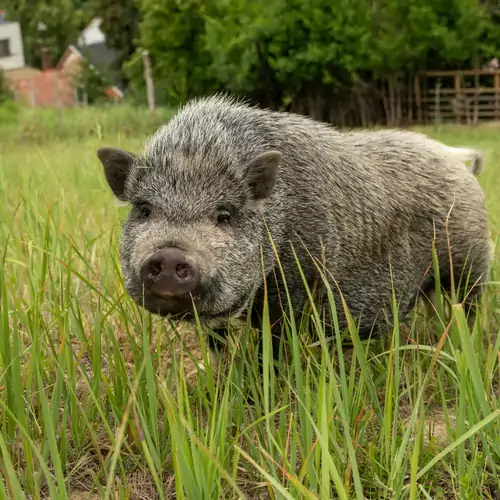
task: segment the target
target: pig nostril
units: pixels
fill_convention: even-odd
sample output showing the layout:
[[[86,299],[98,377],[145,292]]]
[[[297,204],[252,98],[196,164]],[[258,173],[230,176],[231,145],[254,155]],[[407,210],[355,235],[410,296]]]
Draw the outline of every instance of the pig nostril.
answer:
[[[152,276],[155,277],[159,275],[163,269],[163,264],[159,261],[155,261],[150,264],[150,271]]]
[[[191,270],[188,264],[178,264],[176,267],[176,273],[179,278],[183,280],[188,280],[191,276]]]
[[[191,276],[191,271],[190,267],[186,264],[178,264],[176,268],[175,267],[175,272],[180,279],[182,280],[186,280],[190,278]]]

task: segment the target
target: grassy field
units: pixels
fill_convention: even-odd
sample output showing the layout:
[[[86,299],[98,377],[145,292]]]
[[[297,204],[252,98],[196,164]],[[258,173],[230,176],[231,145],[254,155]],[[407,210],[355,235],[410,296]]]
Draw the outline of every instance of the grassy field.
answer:
[[[453,307],[452,318],[432,320],[419,311],[384,340],[360,344],[353,329],[354,350],[320,349],[327,338],[311,344],[307,332],[290,331],[291,361],[281,363],[275,375],[265,350],[264,376],[259,378],[254,355],[255,334],[248,329],[235,336],[219,367],[210,363],[202,334],[151,316],[133,305],[124,292],[117,255],[118,230],[128,208],[117,206],[107,187],[94,151],[103,144],[136,150],[154,121],[130,111],[86,111],[81,115],[65,115],[62,129],[53,116],[24,115],[14,121],[0,120],[0,246],[3,265],[0,269],[0,498],[227,499],[246,498],[307,499],[416,498],[500,499],[500,356],[498,274],[500,263],[498,244],[492,282],[473,330],[468,330],[461,307]],[[500,233],[500,160],[496,153],[500,126],[471,129],[455,127],[424,130],[450,144],[482,147],[487,156],[486,168],[480,179],[487,195],[493,242]]]

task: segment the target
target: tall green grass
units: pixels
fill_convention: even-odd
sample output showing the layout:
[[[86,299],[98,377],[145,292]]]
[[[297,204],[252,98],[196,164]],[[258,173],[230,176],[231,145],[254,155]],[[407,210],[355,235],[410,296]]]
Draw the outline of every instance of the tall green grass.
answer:
[[[384,339],[360,342],[354,321],[350,322],[348,335],[354,349],[343,350],[340,338],[326,339],[320,314],[313,308],[309,322],[285,324],[286,351],[273,369],[269,324],[264,321],[262,371],[257,364],[256,333],[248,327],[232,332],[227,349],[213,365],[200,326],[189,329],[152,316],[132,303],[124,291],[117,253],[119,223],[128,209],[117,206],[104,181],[95,151],[104,142],[99,133],[76,139],[54,139],[48,144],[1,145],[0,168],[0,242],[2,265],[0,269],[0,498],[70,498],[78,492],[93,492],[97,498],[184,498],[188,499],[237,498],[374,498],[500,498],[500,351],[498,291],[498,250],[491,284],[475,324],[469,327],[460,304],[452,307],[450,317],[428,318],[420,309],[414,312],[406,325],[397,323]],[[496,195],[500,166],[493,155],[497,131],[466,132],[445,129],[431,132],[451,144],[477,144],[491,154],[481,181],[487,194],[494,240],[498,239],[500,204]],[[105,142],[134,150],[142,139],[142,131],[132,138],[116,131]],[[432,424],[440,425],[440,432],[432,432]]]
[[[0,105],[0,132],[1,142],[7,145],[28,145],[37,144],[41,145],[64,139],[71,141],[100,137],[114,137],[120,135],[129,139],[153,132],[156,128],[168,120],[173,114],[175,110],[162,108],[157,109],[155,113],[151,114],[148,109],[127,104],[106,104],[96,107],[87,107],[65,108],[59,114],[56,109],[48,108],[31,108],[11,102]]]

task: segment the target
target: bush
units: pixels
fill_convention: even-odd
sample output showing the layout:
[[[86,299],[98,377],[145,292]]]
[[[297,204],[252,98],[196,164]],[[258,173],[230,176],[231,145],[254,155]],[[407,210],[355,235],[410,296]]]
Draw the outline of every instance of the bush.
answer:
[[[12,101],[14,97],[12,91],[9,86],[4,74],[3,70],[0,69],[0,105],[6,102],[11,101]]]

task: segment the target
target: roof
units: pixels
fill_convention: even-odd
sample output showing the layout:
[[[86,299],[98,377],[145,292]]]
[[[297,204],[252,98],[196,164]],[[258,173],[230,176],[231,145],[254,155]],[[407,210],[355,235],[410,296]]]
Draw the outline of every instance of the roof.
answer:
[[[92,45],[102,45],[100,44],[92,44],[91,46],[81,47],[77,47],[74,45],[69,45],[65,52],[57,64],[55,68],[62,69],[71,53],[79,57],[87,56],[90,62],[96,66],[106,65],[106,63],[99,62],[107,59],[102,58],[102,52],[94,47],[95,52],[92,51]],[[109,88],[116,94],[123,98],[123,84],[120,78],[115,79],[114,85]],[[113,52],[106,48],[109,58],[109,52]],[[89,47],[91,47],[91,51],[88,51]],[[114,54],[113,54],[113,61],[115,56]]]
[[[24,68],[8,69],[3,71],[5,78],[9,81],[15,81],[27,78],[33,77],[41,73],[42,71],[36,68],[26,67],[22,67]]]
[[[94,66],[103,70],[110,70],[117,58],[118,54],[115,50],[111,49],[106,45],[105,36],[100,29],[101,18],[94,18],[81,35],[77,44],[69,45],[65,52],[57,64],[57,68],[62,68],[71,53],[79,57],[84,57]],[[120,78],[115,78],[115,85],[121,93],[123,87],[123,83]]]
[[[70,55],[73,54],[77,56],[78,57],[82,57],[82,54],[78,51],[74,45],[69,45],[55,66],[56,66],[57,69],[62,69]]]
[[[104,70],[108,69],[109,70],[117,57],[117,52],[107,47],[105,43],[96,43],[88,45],[75,47],[78,52],[88,59],[89,62],[99,69],[100,68]],[[114,83],[122,92],[123,88],[123,83],[120,77],[115,75],[114,79]]]
[[[103,67],[108,68],[112,65],[115,60],[117,56],[116,52],[113,50],[108,48],[104,42],[99,43],[95,43],[88,45],[80,45],[76,46],[76,49],[93,64],[98,67]]]

